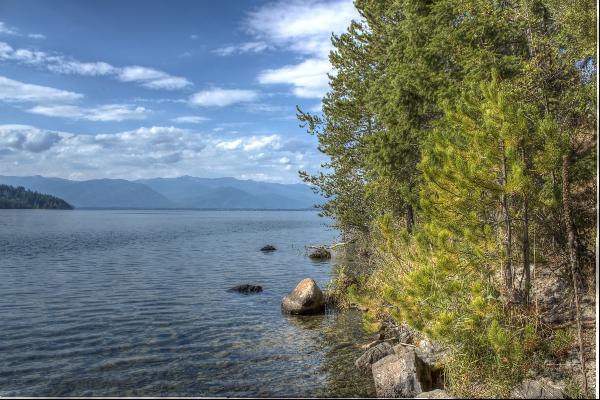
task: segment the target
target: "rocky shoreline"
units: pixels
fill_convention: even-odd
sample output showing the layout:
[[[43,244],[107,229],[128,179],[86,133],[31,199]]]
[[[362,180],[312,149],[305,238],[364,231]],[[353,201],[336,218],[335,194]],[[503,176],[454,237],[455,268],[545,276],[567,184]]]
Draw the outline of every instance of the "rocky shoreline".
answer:
[[[442,346],[431,341],[422,334],[406,325],[397,323],[392,319],[381,315],[378,332],[373,335],[372,340],[366,344],[347,342],[337,344],[335,350],[354,345],[364,350],[363,354],[354,362],[354,366],[363,374],[372,376],[377,397],[384,398],[453,398],[445,386],[444,371],[449,351]],[[282,312],[292,315],[306,316],[325,313],[326,308],[341,310],[328,290],[322,291],[314,279],[307,277],[300,281],[290,293],[281,299]],[[511,391],[510,398],[562,399],[566,397],[564,387],[560,387],[542,377],[524,380]],[[312,258],[327,259],[331,257],[330,250],[324,246],[317,246],[308,256]],[[240,285],[229,290],[244,293],[256,293],[262,290],[260,286]],[[351,307],[363,313],[369,310],[350,303]],[[266,245],[261,251],[275,251],[274,246]],[[320,255],[313,258],[315,252]],[[354,283],[349,281],[346,286]]]

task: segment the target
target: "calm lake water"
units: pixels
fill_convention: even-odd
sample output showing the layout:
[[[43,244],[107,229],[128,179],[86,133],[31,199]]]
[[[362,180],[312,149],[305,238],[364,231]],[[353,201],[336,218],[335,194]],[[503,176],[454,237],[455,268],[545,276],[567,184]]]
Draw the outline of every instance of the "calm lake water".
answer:
[[[127,396],[374,396],[371,377],[360,374],[352,364],[362,352],[357,345],[369,341],[361,329],[360,315],[351,312],[308,317],[294,317],[281,314],[280,299],[304,277],[311,276],[324,288],[335,262],[315,263],[306,258],[304,245],[334,242],[337,236],[314,211],[91,211],[0,210],[0,396]],[[261,284],[265,290],[256,296],[231,293],[226,289],[241,283]],[[279,250],[265,255],[258,249],[269,242]]]

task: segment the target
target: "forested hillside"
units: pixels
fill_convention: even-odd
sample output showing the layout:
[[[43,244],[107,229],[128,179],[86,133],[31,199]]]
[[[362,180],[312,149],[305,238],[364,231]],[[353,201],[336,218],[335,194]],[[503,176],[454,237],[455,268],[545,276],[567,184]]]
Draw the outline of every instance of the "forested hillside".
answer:
[[[0,209],[72,209],[72,206],[63,200],[59,198],[49,195],[31,191],[21,187],[16,187],[5,185],[0,185]]]
[[[543,375],[550,365],[564,365],[571,354],[579,357],[568,375],[561,375],[570,396],[583,396],[595,383],[591,371],[595,347],[583,316],[582,299],[595,299],[596,181],[596,73],[596,6],[591,0],[538,0],[500,1],[480,0],[394,1],[356,0],[356,6],[365,20],[353,23],[343,35],[333,38],[335,50],[329,55],[336,72],[331,78],[331,88],[323,101],[322,113],[312,114],[299,110],[298,118],[319,139],[319,149],[330,158],[323,173],[314,176],[301,172],[301,176],[328,199],[321,212],[333,218],[346,239],[364,259],[360,270],[346,269],[356,283],[337,291],[340,303],[362,303],[368,310],[365,325],[372,328],[387,317],[411,326],[451,350],[445,361],[446,381],[455,396],[507,396],[516,383],[528,376]],[[564,317],[553,307],[544,308],[549,301],[543,276],[557,277],[555,296],[564,300]]]

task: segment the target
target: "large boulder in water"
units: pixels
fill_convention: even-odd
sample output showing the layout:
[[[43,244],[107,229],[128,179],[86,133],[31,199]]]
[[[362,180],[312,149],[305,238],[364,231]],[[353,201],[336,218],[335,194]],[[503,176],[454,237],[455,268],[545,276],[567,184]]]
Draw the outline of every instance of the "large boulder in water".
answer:
[[[323,247],[317,247],[312,250],[309,255],[310,258],[316,260],[326,260],[331,258],[331,253],[327,248]]]
[[[309,314],[315,314],[324,312],[325,306],[325,297],[315,281],[310,278],[305,278],[298,284],[292,292],[283,298],[282,303],[282,307],[285,312],[292,314],[306,315]]]
[[[260,249],[260,250],[264,252],[269,252],[274,251],[277,249],[272,245],[268,244],[264,246]]]
[[[258,285],[244,284],[230,288],[228,291],[231,292],[237,292],[245,294],[256,293],[262,292],[262,287]]]

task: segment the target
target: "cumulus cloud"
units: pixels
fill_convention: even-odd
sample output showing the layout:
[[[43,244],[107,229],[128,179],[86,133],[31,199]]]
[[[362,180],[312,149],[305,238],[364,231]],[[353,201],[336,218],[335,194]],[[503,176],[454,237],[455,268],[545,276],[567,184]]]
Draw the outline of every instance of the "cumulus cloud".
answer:
[[[225,141],[221,141],[216,143],[216,147],[221,149],[228,150],[235,150],[239,148],[242,144],[242,139],[234,139],[236,140]]]
[[[320,98],[326,93],[328,86],[327,72],[332,72],[327,56],[332,48],[330,37],[332,33],[337,34],[343,33],[353,19],[357,21],[360,17],[351,0],[338,0],[332,1],[312,0],[310,1],[280,1],[264,5],[250,13],[245,24],[248,31],[259,41],[263,41],[269,45],[278,48],[290,50],[301,55],[305,59],[296,65],[287,65],[262,71],[257,78],[260,84],[282,84],[291,85],[295,96],[309,98]]]
[[[253,136],[247,139],[245,144],[243,146],[244,151],[248,152],[249,151],[260,150],[269,147],[276,150],[281,147],[281,139],[279,135],[272,135],[268,136]]]
[[[15,49],[7,43],[0,41],[0,60],[8,61],[45,68],[52,72],[63,74],[70,74],[86,76],[109,76],[124,82],[130,82],[139,84],[144,87],[151,89],[170,90],[177,90],[192,86],[192,82],[182,77],[174,76],[162,71],[151,68],[136,65],[132,66],[117,67],[105,62],[83,62],[58,54],[50,54],[44,51],[24,49]]]
[[[4,149],[13,150],[19,150],[36,153],[42,152],[49,149],[60,141],[61,137],[58,133],[41,130],[28,125],[20,125],[14,124],[12,125],[0,125],[0,150]]]
[[[36,106],[28,110],[28,112],[51,117],[57,117],[78,120],[101,121],[111,121],[138,120],[146,118],[149,111],[145,107],[119,104],[110,104],[96,107],[83,107],[71,105],[66,105]]]
[[[212,177],[232,176],[244,179],[252,176],[257,179],[290,182],[298,182],[297,171],[304,164],[317,166],[323,161],[311,146],[299,146],[279,134],[230,137],[226,139],[202,132],[170,126],[154,126],[114,133],[82,134],[46,130],[27,125],[0,125],[0,170],[7,174],[29,175],[40,174],[80,179],[89,179],[102,177],[132,179],[153,177],[190,175]]]
[[[83,98],[82,94],[69,91],[61,90],[45,86],[30,84],[10,79],[0,75],[0,101],[11,102],[33,102],[37,103],[56,102],[71,102]]]
[[[230,89],[215,88],[198,92],[191,96],[189,100],[190,104],[192,105],[204,107],[222,107],[240,103],[252,102],[258,98],[258,93],[252,90]]]
[[[345,31],[352,19],[361,18],[351,0],[321,1],[323,0],[297,1],[283,1],[267,4],[250,13],[246,22],[247,29],[256,37],[278,46],[289,48],[299,53],[326,57],[331,48],[330,37],[332,33],[338,34]]]
[[[298,97],[307,98],[322,97],[328,88],[328,73],[332,70],[328,60],[312,58],[306,60],[299,64],[285,66],[280,68],[264,70],[259,74],[258,79],[259,83],[264,84],[291,84],[293,87],[293,93]]]

